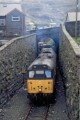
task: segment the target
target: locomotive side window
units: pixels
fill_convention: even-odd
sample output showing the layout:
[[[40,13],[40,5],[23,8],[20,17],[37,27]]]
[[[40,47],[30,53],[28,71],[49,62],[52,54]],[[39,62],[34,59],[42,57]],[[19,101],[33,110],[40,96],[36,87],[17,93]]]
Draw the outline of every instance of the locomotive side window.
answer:
[[[51,78],[51,71],[50,70],[46,70],[45,72],[46,78]]]
[[[33,78],[34,76],[34,71],[29,71],[29,78]]]

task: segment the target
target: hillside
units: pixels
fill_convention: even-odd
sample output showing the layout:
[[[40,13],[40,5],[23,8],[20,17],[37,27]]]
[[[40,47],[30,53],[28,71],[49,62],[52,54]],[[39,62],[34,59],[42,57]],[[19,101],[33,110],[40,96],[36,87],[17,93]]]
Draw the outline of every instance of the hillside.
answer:
[[[26,15],[26,19],[27,17],[26,21],[29,22],[29,21],[33,22],[33,21],[40,26],[51,25],[49,24],[53,23],[53,25],[59,26],[60,24],[61,23],[65,21],[67,12],[70,11],[75,11],[76,7],[76,0],[70,0],[72,1],[68,0],[67,1],[61,0],[53,0],[55,1],[51,0],[23,0],[22,2],[22,6],[23,10]]]

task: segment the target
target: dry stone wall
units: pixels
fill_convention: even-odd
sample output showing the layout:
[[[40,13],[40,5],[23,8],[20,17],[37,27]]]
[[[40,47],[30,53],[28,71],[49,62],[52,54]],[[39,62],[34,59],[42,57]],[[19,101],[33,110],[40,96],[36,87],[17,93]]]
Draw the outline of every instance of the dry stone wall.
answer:
[[[4,45],[5,46],[0,47],[0,107],[2,107],[4,103],[6,103],[14,93],[16,90],[20,88],[23,82],[23,79],[26,79],[26,74],[24,74],[24,72],[26,73],[26,70],[30,63],[35,59],[36,55],[36,36],[34,33],[33,35],[21,37],[13,39]]]
[[[59,51],[60,51],[59,55],[60,59],[60,64],[61,72],[62,72],[66,89],[66,100],[68,111],[68,115],[69,113],[70,120],[79,120],[80,110],[79,105],[80,107],[80,96],[79,98],[80,94],[80,49],[76,42],[75,42],[66,30],[64,25],[61,26],[60,42],[60,46]]]

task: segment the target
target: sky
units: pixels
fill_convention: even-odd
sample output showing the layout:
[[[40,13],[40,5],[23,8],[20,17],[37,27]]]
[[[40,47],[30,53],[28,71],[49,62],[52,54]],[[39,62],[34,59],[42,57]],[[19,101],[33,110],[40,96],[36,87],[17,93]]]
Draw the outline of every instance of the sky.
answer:
[[[9,2],[7,1],[12,2],[20,2],[22,0],[0,0],[0,2]]]

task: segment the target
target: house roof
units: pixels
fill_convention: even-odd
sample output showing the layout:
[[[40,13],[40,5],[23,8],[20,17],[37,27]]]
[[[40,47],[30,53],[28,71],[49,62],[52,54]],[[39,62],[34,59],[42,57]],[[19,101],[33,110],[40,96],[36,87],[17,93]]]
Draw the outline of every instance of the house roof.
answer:
[[[67,15],[66,20],[67,22],[76,21],[76,12],[69,12]],[[80,12],[77,12],[77,21],[80,21]]]
[[[5,16],[6,15],[15,9],[16,9],[23,13],[21,6],[21,4],[0,4],[0,16]]]

